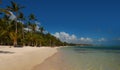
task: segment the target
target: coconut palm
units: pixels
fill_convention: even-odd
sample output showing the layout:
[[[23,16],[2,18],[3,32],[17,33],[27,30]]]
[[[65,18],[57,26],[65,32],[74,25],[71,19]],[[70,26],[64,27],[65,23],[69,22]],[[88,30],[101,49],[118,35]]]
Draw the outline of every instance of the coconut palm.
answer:
[[[42,46],[42,36],[38,34],[34,34],[34,45],[37,46]]]
[[[10,32],[10,37],[13,42],[13,44],[16,44],[16,37],[17,39],[16,35],[17,36],[15,32]]]
[[[8,39],[9,35],[8,37],[9,31],[9,30],[11,27],[10,23],[11,21],[10,22],[8,15],[7,17],[5,12],[4,11],[5,15],[4,14],[3,18],[0,18],[0,36],[1,42],[5,40],[4,39],[8,40]],[[3,43],[5,43],[4,41]]]
[[[23,47],[25,45],[24,40],[24,24],[22,23],[25,19],[24,14],[21,12],[20,11],[18,18],[20,20],[22,29],[22,39]]]
[[[17,27],[18,27],[17,24],[18,14],[20,9],[25,8],[23,6],[19,6],[16,2],[12,1],[11,2],[11,6],[7,6],[7,10],[14,12],[16,14],[16,18],[15,27],[16,27],[15,32],[16,35],[14,36],[16,37],[14,41],[14,46],[18,45],[17,44],[17,30],[18,32]]]
[[[35,33],[37,25],[35,24],[31,24],[32,33],[33,31]]]
[[[44,29],[45,31],[44,27],[41,26],[39,29],[41,34],[42,33],[43,35]]]
[[[24,8],[20,6],[16,3],[12,1],[11,2],[11,6],[8,6],[7,9],[1,9],[0,7],[0,13],[2,13],[2,16],[0,18],[0,44],[9,45],[7,44],[12,45],[12,43],[15,47],[18,43],[19,45],[23,44],[35,46],[39,46],[43,45],[47,46],[51,45],[49,46],[61,45],[64,43],[62,42],[58,39],[54,37],[54,36],[49,33],[44,33],[44,27],[41,26],[39,29],[39,31],[36,31],[37,25],[35,24],[36,18],[34,14],[30,14],[29,18],[28,19],[28,23],[26,27],[27,27],[32,30],[28,31],[30,32],[25,31],[24,28],[24,24],[22,24],[22,22],[25,23],[24,16],[24,14],[19,11],[21,10],[19,9]],[[10,20],[9,17],[10,15],[14,14],[16,15],[16,20]],[[5,15],[5,17],[3,13],[7,14]],[[7,15],[9,16],[6,16]]]
[[[6,24],[4,24],[5,20],[4,19],[0,19],[0,42],[2,45],[2,39],[3,37],[6,33]]]
[[[11,14],[8,10],[1,8],[0,9],[0,13],[4,13],[5,14],[2,19],[1,17],[0,20],[0,38],[2,42],[3,40],[2,41],[3,36],[5,36],[6,35],[10,27],[10,26],[6,24],[9,22],[9,17],[6,15],[11,15]]]
[[[30,14],[28,17],[29,20],[28,20],[27,24],[28,32],[30,32],[31,26],[33,23],[34,25],[34,20],[36,19],[34,14]]]
[[[37,35],[35,34],[36,30],[36,26],[38,25],[34,24],[31,24],[32,36],[32,42],[34,47],[35,43],[33,42],[35,42],[37,38],[36,39]]]
[[[35,21],[33,20],[37,20],[34,14],[31,13],[29,16],[29,20],[31,21],[31,20]]]

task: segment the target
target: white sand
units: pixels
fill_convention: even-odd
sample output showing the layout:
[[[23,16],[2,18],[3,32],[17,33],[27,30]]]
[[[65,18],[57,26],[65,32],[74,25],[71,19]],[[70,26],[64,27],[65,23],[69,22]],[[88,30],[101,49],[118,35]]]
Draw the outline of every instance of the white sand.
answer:
[[[31,70],[32,68],[38,64],[42,63],[43,61],[57,52],[57,48],[43,47],[39,47],[41,48],[37,47],[39,48],[35,47],[31,47],[17,48],[7,48],[9,47],[5,48],[1,48],[0,46],[0,70]]]

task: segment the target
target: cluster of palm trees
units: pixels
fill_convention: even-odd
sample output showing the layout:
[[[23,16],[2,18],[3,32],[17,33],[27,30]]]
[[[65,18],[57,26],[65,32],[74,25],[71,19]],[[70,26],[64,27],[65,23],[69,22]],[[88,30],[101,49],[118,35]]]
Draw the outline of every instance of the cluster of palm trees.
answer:
[[[30,14],[26,19],[24,15],[20,10],[25,7],[21,6],[19,6],[16,2],[12,1],[11,0],[11,5],[9,6],[6,7],[8,8],[0,8],[0,45],[8,45],[19,46],[17,45],[22,46],[59,46],[65,44],[58,39],[49,33],[44,33],[45,29],[44,31],[44,27],[41,26],[37,27],[39,26],[35,23],[36,19],[35,15],[34,14]],[[15,17],[14,19],[10,19],[10,15],[11,17],[14,13]]]

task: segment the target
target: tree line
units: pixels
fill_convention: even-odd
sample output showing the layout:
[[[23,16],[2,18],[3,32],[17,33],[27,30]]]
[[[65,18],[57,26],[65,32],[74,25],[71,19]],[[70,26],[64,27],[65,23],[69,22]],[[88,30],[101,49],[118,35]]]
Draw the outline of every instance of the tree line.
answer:
[[[24,13],[20,10],[25,8],[23,7],[25,6],[20,6],[20,5],[13,1],[11,1],[10,4],[10,6],[8,6],[5,8],[0,8],[0,45],[6,45],[21,46],[61,46],[66,45],[68,44],[60,41],[60,40],[49,33],[47,33],[49,32],[45,33],[45,30],[43,26],[39,26],[39,27],[37,26],[39,25],[34,22],[38,20],[37,19],[33,13],[32,13],[27,17],[25,17]],[[10,17],[14,14],[16,16],[12,17]]]

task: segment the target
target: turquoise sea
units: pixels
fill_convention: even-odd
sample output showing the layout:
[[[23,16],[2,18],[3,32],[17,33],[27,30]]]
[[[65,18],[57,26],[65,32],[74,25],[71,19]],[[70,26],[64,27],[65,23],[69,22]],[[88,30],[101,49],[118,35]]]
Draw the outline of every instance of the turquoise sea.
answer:
[[[68,67],[69,65],[69,70],[120,70],[120,47],[115,46],[109,47],[110,46],[104,47],[99,46],[95,47],[97,46],[92,47],[92,46],[87,47],[73,46],[75,47],[71,46],[73,47],[64,47],[59,49],[60,53],[62,54],[62,58],[65,63],[67,63]]]

